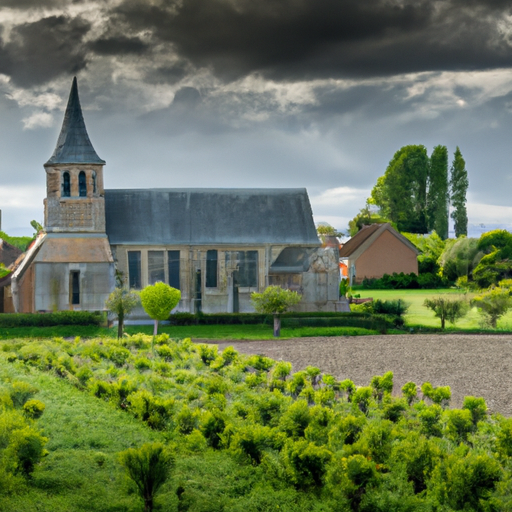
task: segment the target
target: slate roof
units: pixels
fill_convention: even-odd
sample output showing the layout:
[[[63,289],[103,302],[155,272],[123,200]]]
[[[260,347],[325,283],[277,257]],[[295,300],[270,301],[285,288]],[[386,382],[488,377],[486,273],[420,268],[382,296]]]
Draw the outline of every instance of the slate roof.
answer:
[[[56,164],[105,164],[104,160],[100,159],[93,147],[87,132],[80,104],[76,77],[74,77],[61,130],[56,147],[50,159],[46,162],[45,166]]]
[[[376,239],[383,231],[388,230],[413,251],[417,253],[420,251],[405,237],[397,231],[388,223],[383,223],[381,224],[373,224],[365,226],[355,235],[341,247],[339,254],[341,258],[345,258],[349,257],[357,251],[372,235],[377,234]]]
[[[189,245],[289,244],[294,245],[320,246],[306,189],[219,189],[141,189],[105,190],[106,230],[111,244],[154,245],[184,244]]]

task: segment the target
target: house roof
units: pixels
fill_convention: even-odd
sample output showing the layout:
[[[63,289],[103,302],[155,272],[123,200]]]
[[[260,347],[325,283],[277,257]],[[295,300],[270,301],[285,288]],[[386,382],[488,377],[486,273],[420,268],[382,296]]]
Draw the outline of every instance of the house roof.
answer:
[[[320,246],[306,189],[143,189],[105,190],[106,230],[111,244],[154,245],[183,244],[189,245],[278,244]]]
[[[77,79],[74,77],[62,126],[55,150],[45,166],[56,164],[105,164],[104,160],[100,159],[93,147],[87,132],[78,95]]]
[[[413,251],[419,253],[417,249],[407,238],[402,235],[391,226],[390,223],[383,223],[381,224],[373,224],[365,226],[354,236],[343,245],[339,254],[341,258],[347,258],[351,256],[362,247],[365,242],[373,243],[370,238],[376,239],[385,231],[389,231]]]
[[[7,267],[8,267],[15,262],[17,258],[24,252],[19,249],[11,244],[0,238],[0,263],[2,263]]]

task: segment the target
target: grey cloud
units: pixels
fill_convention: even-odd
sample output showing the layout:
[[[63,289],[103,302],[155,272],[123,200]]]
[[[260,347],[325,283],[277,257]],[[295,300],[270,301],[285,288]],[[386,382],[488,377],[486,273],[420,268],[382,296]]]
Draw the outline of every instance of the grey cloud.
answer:
[[[94,52],[101,55],[145,54],[149,49],[149,45],[136,37],[128,37],[121,35],[120,36],[104,37],[96,40],[89,44],[89,48]]]
[[[72,18],[65,16],[50,16],[31,23],[25,23],[15,27],[11,36],[11,40],[0,49],[0,72],[10,75],[14,83],[26,87],[41,84],[53,79],[62,74],[72,75],[85,68],[87,63],[86,52],[82,42],[83,38],[90,28],[90,24],[80,17]]]
[[[150,30],[157,40],[171,43],[181,55],[199,67],[210,67],[224,79],[234,79],[252,72],[259,72],[276,79],[291,79],[333,76],[372,76],[428,70],[459,69],[479,69],[512,65],[512,52],[508,42],[497,32],[497,22],[508,7],[506,3],[496,0],[490,3],[476,0],[463,4],[461,0],[442,1],[421,0],[394,2],[379,0],[346,0],[342,2],[338,0],[261,0],[257,2],[249,0],[184,0],[180,2],[148,3],[142,0],[125,0],[112,13],[114,23],[126,23],[134,30]]]

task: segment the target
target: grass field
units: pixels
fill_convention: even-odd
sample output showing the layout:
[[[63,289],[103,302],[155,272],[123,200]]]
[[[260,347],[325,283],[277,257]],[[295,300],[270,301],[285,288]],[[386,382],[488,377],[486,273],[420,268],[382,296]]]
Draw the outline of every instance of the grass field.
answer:
[[[392,300],[401,299],[411,304],[405,319],[408,326],[417,326],[440,327],[440,320],[435,317],[433,312],[423,305],[425,299],[448,294],[456,298],[463,298],[470,300],[474,294],[468,294],[466,295],[457,289],[421,290],[365,290],[361,289],[354,292],[362,297],[371,297],[375,299],[386,300]],[[469,312],[467,316],[458,321],[454,327],[447,323],[447,330],[476,330],[480,329],[481,317],[476,308],[472,308]],[[498,330],[512,331],[512,310],[498,321]]]

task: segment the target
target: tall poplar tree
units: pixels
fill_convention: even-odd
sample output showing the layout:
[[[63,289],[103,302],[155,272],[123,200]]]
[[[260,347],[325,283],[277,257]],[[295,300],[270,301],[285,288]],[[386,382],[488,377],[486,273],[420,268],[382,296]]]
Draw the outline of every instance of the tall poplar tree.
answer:
[[[452,164],[450,180],[451,196],[451,203],[454,209],[450,215],[454,221],[455,235],[457,237],[463,235],[467,236],[467,229],[468,221],[466,205],[466,198],[467,190],[469,185],[467,171],[465,167],[465,162],[458,146],[457,146]]]
[[[428,185],[427,208],[428,226],[429,230],[435,230],[440,237],[444,240],[448,238],[448,219],[449,213],[448,208],[449,200],[448,165],[448,152],[446,146],[439,145],[434,148],[430,158],[429,181]]]

